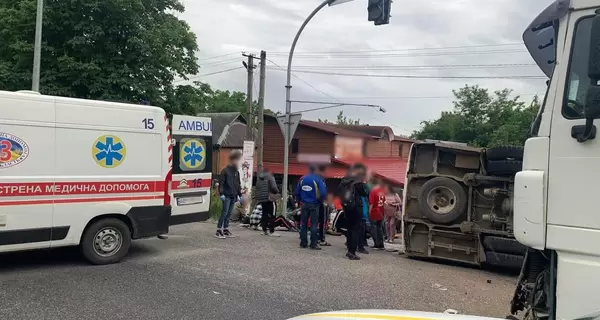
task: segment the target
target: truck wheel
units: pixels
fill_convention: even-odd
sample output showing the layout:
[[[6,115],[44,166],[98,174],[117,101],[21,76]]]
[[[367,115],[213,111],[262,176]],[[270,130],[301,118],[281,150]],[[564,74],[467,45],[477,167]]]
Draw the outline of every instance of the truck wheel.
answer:
[[[465,213],[467,205],[467,194],[463,187],[459,183],[452,179],[444,177],[436,177],[426,182],[422,187],[419,196],[419,206],[422,213],[433,222],[437,223],[446,224],[450,223],[456,220]]]
[[[504,176],[509,175],[513,175],[522,170],[522,161],[514,160],[497,160],[492,161],[487,161],[487,170],[488,174]]]
[[[98,221],[89,226],[84,232],[80,246],[83,256],[91,263],[97,265],[102,265],[115,263],[120,261],[129,251],[131,244],[131,233],[128,226],[122,221],[114,218],[106,218]]]
[[[527,250],[527,247],[520,243],[515,239],[506,238],[502,237],[490,236],[486,236],[483,240],[483,245],[486,250],[487,251],[499,253],[504,253],[524,256]]]
[[[524,148],[520,146],[501,146],[487,149],[486,154],[487,160],[522,160],[524,153]]]

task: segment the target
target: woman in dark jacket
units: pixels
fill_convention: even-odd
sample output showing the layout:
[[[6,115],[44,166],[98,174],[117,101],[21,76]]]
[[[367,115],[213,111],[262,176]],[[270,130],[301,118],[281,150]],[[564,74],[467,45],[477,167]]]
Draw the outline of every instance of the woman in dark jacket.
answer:
[[[261,224],[263,232],[263,235],[276,236],[274,237],[280,236],[274,231],[275,226],[274,224],[276,208],[274,200],[275,196],[279,193],[275,180],[272,174],[265,168],[262,172],[259,173],[254,193],[254,198],[257,204],[260,204],[262,208],[262,213]]]

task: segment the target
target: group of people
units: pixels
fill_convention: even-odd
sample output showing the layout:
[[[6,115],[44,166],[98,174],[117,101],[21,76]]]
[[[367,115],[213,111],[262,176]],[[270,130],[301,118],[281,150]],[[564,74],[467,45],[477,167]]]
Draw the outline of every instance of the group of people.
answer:
[[[232,152],[229,158],[229,164],[220,172],[218,187],[219,195],[222,202],[222,213],[218,221],[215,237],[222,239],[234,237],[229,228],[229,221],[236,220],[250,224],[250,217],[246,214],[250,201],[242,192],[240,177],[238,169],[242,158],[242,154],[238,152]],[[254,199],[256,203],[256,208],[260,208],[261,216],[259,224],[262,228],[262,234],[272,236],[280,236],[275,231],[276,219],[275,215],[276,211],[276,203],[279,192],[275,179],[267,170],[261,170],[258,174],[257,180],[254,192]]]
[[[361,260],[357,253],[367,254],[367,229],[374,241],[373,249],[383,250],[386,237],[388,242],[393,242],[396,232],[396,219],[401,211],[402,202],[400,197],[391,190],[390,186],[377,179],[372,179],[366,167],[360,163],[352,166],[347,174],[340,183],[335,195],[342,210],[339,214],[344,216],[336,219],[337,224],[336,229],[345,230],[347,252],[345,256],[352,260]],[[300,247],[321,250],[319,244],[324,242],[324,226],[326,222],[320,214],[324,203],[335,206],[336,201],[326,200],[328,196],[327,190],[324,180],[324,166],[311,166],[308,174],[304,176],[299,180],[295,193],[296,198],[301,204],[302,209],[301,214]],[[310,223],[310,246],[308,242],[308,230],[309,222],[317,221],[320,223]]]
[[[401,211],[402,202],[400,197],[391,190],[390,186],[376,179],[372,179],[366,167],[361,164],[354,164],[341,181],[335,193],[328,192],[325,182],[325,166],[310,166],[307,174],[301,177],[287,206],[293,213],[296,206],[300,207],[299,214],[289,219],[285,216],[276,218],[277,209],[276,205],[279,195],[279,189],[272,174],[265,169],[259,170],[253,195],[256,204],[254,211],[260,211],[260,224],[263,235],[278,237],[275,228],[280,225],[289,229],[297,229],[291,224],[299,225],[300,247],[318,251],[324,246],[331,246],[324,238],[329,225],[334,222],[330,220],[331,212],[337,212],[335,228],[346,236],[347,257],[351,260],[361,260],[357,253],[367,254],[367,230],[374,241],[373,249],[384,250],[384,241],[393,242],[396,232],[396,220]],[[218,222],[215,237],[222,239],[234,237],[229,228],[232,212],[236,219],[249,224],[258,223],[246,215],[250,200],[245,198],[242,193],[238,168],[242,157],[241,153],[234,152],[230,156],[230,164],[220,172],[218,190],[223,206],[223,210]],[[310,228],[310,243],[308,233]]]

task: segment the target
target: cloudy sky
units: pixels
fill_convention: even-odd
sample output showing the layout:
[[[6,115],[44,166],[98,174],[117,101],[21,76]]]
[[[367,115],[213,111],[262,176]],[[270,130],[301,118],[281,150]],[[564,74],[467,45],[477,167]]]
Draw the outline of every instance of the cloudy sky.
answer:
[[[544,94],[544,79],[498,79],[492,77],[541,76],[522,44],[521,36],[523,31],[536,15],[552,1],[542,0],[394,0],[390,25],[376,27],[367,21],[366,0],[357,0],[337,6],[324,8],[310,23],[300,39],[293,64],[294,71],[292,100],[338,101],[381,105],[388,111],[384,114],[373,109],[357,107],[310,112],[303,115],[304,119],[333,118],[343,109],[345,115],[373,124],[392,126],[396,134],[408,134],[419,127],[421,121],[435,119],[441,111],[452,109],[452,90],[468,84],[478,84],[491,90],[510,88],[528,102],[536,93]],[[219,89],[246,91],[246,74],[244,69],[227,70],[241,66],[241,51],[257,53],[265,49],[268,58],[266,90],[266,108],[281,111],[285,109],[285,74],[275,64],[285,67],[287,63],[287,54],[294,36],[302,22],[322,0],[183,0],[187,12],[179,16],[188,22],[197,36],[200,49],[198,56],[202,69],[197,79],[206,82]],[[316,107],[312,105],[293,104],[293,112]],[[384,75],[392,77],[370,77],[342,75],[338,74]],[[452,77],[490,77],[485,79],[469,79]],[[416,76],[429,78],[403,78],[397,76]],[[317,74],[313,72],[334,73],[339,75]],[[255,95],[259,92],[257,76]]]

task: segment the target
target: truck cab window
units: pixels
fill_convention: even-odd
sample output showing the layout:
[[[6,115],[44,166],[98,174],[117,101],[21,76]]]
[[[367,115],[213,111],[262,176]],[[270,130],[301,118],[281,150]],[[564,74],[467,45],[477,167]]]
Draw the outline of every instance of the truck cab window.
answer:
[[[566,87],[562,111],[563,116],[568,119],[580,119],[584,118],[583,113],[585,106],[585,101],[588,87],[591,81],[587,74],[588,70],[589,48],[590,36],[592,21],[592,16],[581,19],[576,23],[572,46],[572,52],[569,64],[568,77],[566,83]]]

